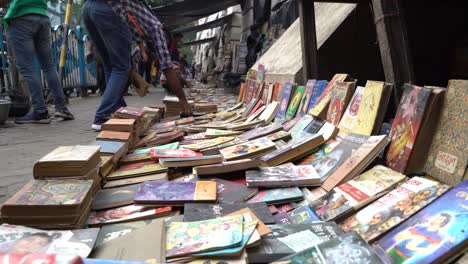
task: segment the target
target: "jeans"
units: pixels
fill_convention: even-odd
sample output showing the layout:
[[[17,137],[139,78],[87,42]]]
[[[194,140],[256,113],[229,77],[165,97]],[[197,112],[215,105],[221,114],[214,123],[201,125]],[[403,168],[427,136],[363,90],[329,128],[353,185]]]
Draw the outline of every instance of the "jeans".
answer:
[[[130,50],[131,42],[131,34],[128,27],[104,0],[87,0],[83,8],[82,13],[84,22],[90,37],[102,57],[105,77],[106,81],[106,88],[101,99],[101,103],[96,112],[95,118],[102,121],[108,119],[112,113],[121,107],[126,105],[123,97],[127,81],[129,77],[129,72],[131,65],[131,54]]]
[[[57,67],[52,57],[51,34],[51,28],[50,19],[46,16],[32,14],[11,19],[9,23],[10,25],[8,32],[9,42],[15,55],[16,65],[19,71],[25,80],[29,90],[33,107],[33,111],[39,114],[47,112],[47,107],[45,103],[41,81],[39,74],[35,68],[34,59],[36,55],[47,80],[48,86],[54,98],[56,111],[64,110],[65,104],[63,89],[57,73]]]

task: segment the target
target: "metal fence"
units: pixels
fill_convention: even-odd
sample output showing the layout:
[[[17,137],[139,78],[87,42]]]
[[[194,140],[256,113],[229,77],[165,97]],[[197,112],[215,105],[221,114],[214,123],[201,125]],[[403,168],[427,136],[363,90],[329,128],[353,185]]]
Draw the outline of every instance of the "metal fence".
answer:
[[[81,91],[84,89],[96,89],[97,82],[96,77],[96,64],[94,61],[90,63],[86,63],[85,56],[90,46],[88,42],[90,41],[88,37],[84,35],[81,27],[77,26],[74,30],[69,30],[67,50],[66,63],[62,82],[66,95],[72,94],[75,89]],[[6,35],[3,27],[0,36],[1,66],[2,73],[1,77],[0,90],[7,91],[11,89],[20,83],[19,78],[13,68],[9,66],[11,60],[8,57],[8,50],[3,41]],[[51,31],[52,51],[53,57],[58,69],[60,55],[60,51],[63,35],[63,27],[60,25],[52,28]],[[36,59],[37,73],[41,76],[44,89],[44,94],[47,95],[48,93],[47,83]]]

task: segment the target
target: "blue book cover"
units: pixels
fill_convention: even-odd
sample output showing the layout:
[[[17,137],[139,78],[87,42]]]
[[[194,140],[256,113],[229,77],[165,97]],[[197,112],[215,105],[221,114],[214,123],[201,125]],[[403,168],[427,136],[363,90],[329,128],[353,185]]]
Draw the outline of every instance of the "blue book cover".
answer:
[[[316,214],[309,206],[304,206],[297,208],[290,212],[289,215],[292,220],[294,224],[308,224],[313,223],[318,221],[322,221]]]
[[[278,120],[283,120],[285,117],[291,95],[292,89],[292,84],[289,82],[285,82],[279,103],[279,109],[277,113],[276,118]]]
[[[379,254],[385,262],[398,264],[403,263],[432,263],[436,261],[441,263],[451,257],[449,254],[456,251],[455,249],[467,244],[468,240],[468,180],[466,180],[447,192],[439,198],[382,237],[377,243],[375,247]]]
[[[126,143],[126,142],[113,141],[101,140],[96,140],[94,144],[92,145],[97,145],[101,146],[100,152],[103,153],[107,153],[114,154],[118,152]]]
[[[317,101],[318,98],[320,97],[328,83],[326,80],[320,80],[315,82],[311,97],[309,103],[307,112],[311,110]]]

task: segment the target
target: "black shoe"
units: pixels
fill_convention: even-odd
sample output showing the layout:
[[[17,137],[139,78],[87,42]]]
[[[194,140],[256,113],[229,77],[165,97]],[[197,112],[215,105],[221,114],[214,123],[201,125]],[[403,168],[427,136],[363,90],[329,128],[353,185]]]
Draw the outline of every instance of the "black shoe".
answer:
[[[43,113],[39,113],[31,112],[25,116],[15,119],[15,123],[22,124],[49,124],[51,121],[49,117],[48,112]]]
[[[61,110],[57,110],[54,114],[54,117],[64,118],[62,119],[66,120],[73,120],[74,118],[73,114],[65,107]]]

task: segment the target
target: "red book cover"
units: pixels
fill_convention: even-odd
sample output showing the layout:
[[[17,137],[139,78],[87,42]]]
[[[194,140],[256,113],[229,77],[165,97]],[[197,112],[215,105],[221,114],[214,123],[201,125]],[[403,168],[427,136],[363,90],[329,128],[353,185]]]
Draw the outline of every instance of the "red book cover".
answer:
[[[247,117],[249,117],[257,111],[260,107],[264,105],[263,100],[259,100],[250,112]]]
[[[187,149],[152,149],[150,152],[150,156],[152,160],[157,161],[161,158],[181,158],[198,157],[203,156],[202,153],[197,152]]]
[[[273,101],[277,101],[278,103],[279,99],[278,97],[279,95],[279,91],[281,87],[281,83],[277,82],[274,85],[273,89],[272,100]]]
[[[246,102],[247,103],[251,101],[254,95],[256,87],[256,82],[253,80],[249,80],[248,83],[248,92]]]

